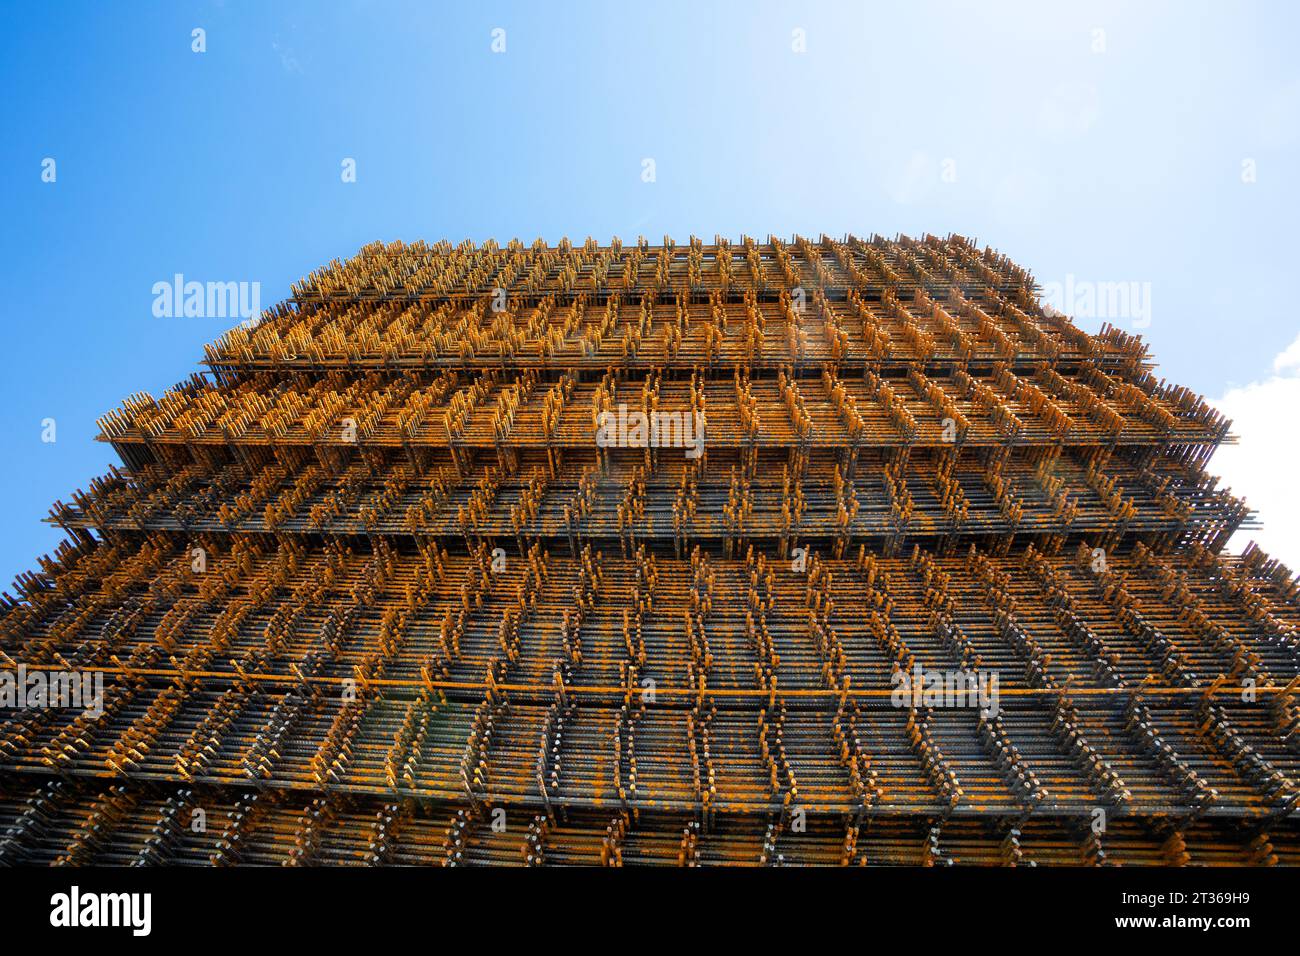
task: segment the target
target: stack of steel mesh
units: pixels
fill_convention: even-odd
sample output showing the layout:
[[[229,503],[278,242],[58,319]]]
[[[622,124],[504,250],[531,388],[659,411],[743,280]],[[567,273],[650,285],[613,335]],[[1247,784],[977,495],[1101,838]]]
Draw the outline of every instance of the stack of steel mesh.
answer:
[[[1252,548],[1234,557],[1223,547],[1251,515],[1204,470],[1229,423],[1191,392],[1156,379],[1141,341],[1110,327],[1093,337],[1039,308],[1028,272],[961,237],[646,244],[374,245],[295,284],[293,299],[207,348],[207,370],[158,398],[137,394],[99,422],[124,464],[50,512],[70,539],[0,607],[0,769],[0,862],[80,864],[1274,864],[1300,861],[1300,589],[1287,570]],[[93,676],[94,700],[65,700],[69,675]]]

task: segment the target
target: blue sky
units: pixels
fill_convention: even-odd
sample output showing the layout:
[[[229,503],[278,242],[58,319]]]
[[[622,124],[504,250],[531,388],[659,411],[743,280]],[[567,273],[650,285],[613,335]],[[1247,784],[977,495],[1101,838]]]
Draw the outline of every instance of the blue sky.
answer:
[[[480,4],[231,1],[50,3],[8,6],[1,35],[0,260],[5,286],[0,411],[7,465],[0,473],[0,576],[6,583],[58,543],[60,533],[39,522],[51,504],[108,467],[112,448],[93,441],[96,418],[134,391],[160,392],[191,373],[222,320],[153,317],[153,284],[181,273],[194,280],[260,282],[265,306],[286,296],[292,280],[373,240],[650,237],[961,232],[1008,253],[1046,283],[1137,283],[1150,309],[1118,318],[1148,338],[1163,374],[1225,404],[1248,442],[1211,465],[1264,512],[1266,545],[1300,565],[1300,519],[1280,472],[1294,461],[1290,408],[1300,401],[1300,320],[1293,308],[1300,138],[1300,67],[1294,52],[1300,18],[1295,4],[808,3]],[[344,159],[356,160],[357,182],[340,181]],[[206,53],[191,51],[193,29],[206,30]],[[56,442],[41,441],[43,419],[56,420]],[[491,51],[493,29],[505,29],[505,53]],[[44,159],[55,159],[56,181],[42,182]],[[655,182],[641,179],[645,158],[655,160]]]

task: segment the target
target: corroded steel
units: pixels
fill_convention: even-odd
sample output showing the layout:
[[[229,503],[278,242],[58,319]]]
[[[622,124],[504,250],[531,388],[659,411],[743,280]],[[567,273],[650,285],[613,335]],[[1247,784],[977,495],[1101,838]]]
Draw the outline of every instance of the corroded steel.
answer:
[[[124,464],[50,511],[69,540],[0,607],[0,670],[102,674],[103,708],[28,706],[0,711],[0,862],[151,864],[1293,864],[1300,860],[1300,585],[1255,547],[1234,556],[1224,546],[1253,517],[1204,470],[1230,424],[1195,394],[1157,379],[1141,340],[1109,327],[1093,337],[1039,308],[1028,272],[959,236],[612,244],[372,245],[295,283],[292,299],[206,348],[206,370],[157,398],[135,394],[99,423]],[[903,676],[995,676],[996,702],[911,694]]]

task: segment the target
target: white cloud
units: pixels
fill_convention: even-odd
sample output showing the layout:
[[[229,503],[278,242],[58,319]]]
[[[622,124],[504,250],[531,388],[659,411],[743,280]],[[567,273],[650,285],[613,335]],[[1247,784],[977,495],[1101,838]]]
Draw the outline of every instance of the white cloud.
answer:
[[[1276,376],[1289,372],[1293,375],[1300,370],[1300,335],[1296,340],[1289,345],[1287,349],[1277,355],[1274,360],[1273,369]]]
[[[1300,489],[1297,485],[1296,466],[1300,464],[1300,350],[1300,336],[1273,361],[1273,374],[1265,379],[1227,390],[1223,397],[1211,402],[1232,421],[1231,431],[1239,437],[1238,445],[1220,447],[1207,467],[1256,511],[1261,528],[1237,533],[1229,547],[1237,553],[1253,538],[1261,548],[1295,570],[1300,570]]]

